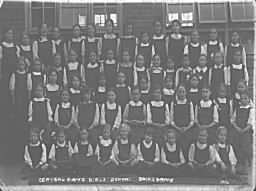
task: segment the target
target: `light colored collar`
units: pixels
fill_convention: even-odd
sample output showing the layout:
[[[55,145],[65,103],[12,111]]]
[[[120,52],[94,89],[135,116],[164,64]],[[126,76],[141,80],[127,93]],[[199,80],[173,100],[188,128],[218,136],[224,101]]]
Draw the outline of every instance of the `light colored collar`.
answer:
[[[239,65],[232,64],[232,68],[234,69],[241,70],[243,68],[243,64],[239,64]]]
[[[126,35],[122,36],[122,38],[126,39],[137,38],[133,35]]]
[[[116,34],[113,33],[109,34],[105,33],[104,36],[105,39],[113,39],[117,38]]]
[[[50,85],[52,84],[47,84],[46,87],[48,91],[58,91],[59,89],[59,85],[58,84]]]
[[[226,104],[227,102],[227,98],[222,98],[218,97],[217,99],[219,103],[221,103]]]
[[[152,38],[154,40],[161,40],[165,38],[165,36],[166,35],[162,34],[159,36],[158,37],[155,33]]]
[[[222,69],[222,68],[224,65],[223,64],[219,65],[214,64],[214,69]]]
[[[129,103],[129,105],[134,106],[138,106],[138,107],[143,105],[143,102],[142,101],[134,102],[132,99]]]
[[[82,145],[88,145],[89,144],[88,140],[83,142],[81,140],[80,143]]]
[[[72,38],[71,41],[74,42],[80,42],[84,39],[81,37],[77,37],[79,38]]]
[[[42,37],[42,35],[39,39],[39,42],[47,42],[48,40],[48,38],[46,37]]]
[[[151,105],[155,107],[163,107],[164,105],[164,101],[151,101]]]
[[[196,144],[199,149],[203,149],[207,147],[207,144],[202,144],[197,141]]]
[[[32,147],[35,147],[40,145],[40,141],[38,141],[38,142],[34,144],[30,143],[28,144]]]
[[[118,88],[121,87],[126,87],[126,86],[125,82],[124,84],[116,84],[117,89]]]
[[[152,73],[161,73],[162,72],[162,68],[160,67],[154,67],[154,65],[151,69]]]
[[[187,103],[187,99],[181,100],[180,100],[176,97],[177,104],[186,104]]]
[[[140,91],[142,95],[143,94],[148,94],[149,93],[149,89],[145,89],[147,90],[142,90]]]
[[[90,69],[96,68],[100,65],[96,62],[94,63],[89,62],[87,66],[87,68],[92,68]]]
[[[251,108],[251,104],[249,104],[245,106],[241,105],[240,104],[239,108],[247,109]]]
[[[60,39],[56,39],[58,40],[54,40],[54,43],[58,45],[60,44],[62,40]]]
[[[142,141],[144,145],[146,148],[150,148],[152,146],[153,142],[152,140],[150,143],[146,143],[146,141],[144,140]]]
[[[218,40],[209,40],[208,43],[210,45],[217,45],[218,44]]]
[[[87,37],[87,41],[90,42],[96,42],[97,38],[95,37]]]
[[[66,143],[66,141],[63,142],[65,143],[59,143],[57,140],[57,144],[56,142],[57,146],[61,147],[65,147]]]
[[[239,47],[240,45],[240,43],[235,43],[235,44],[231,42],[231,46],[234,47]]]
[[[175,92],[174,89],[170,89],[164,88],[163,88],[162,92],[163,90],[163,95],[174,95]]]
[[[103,136],[99,136],[100,143],[104,146],[106,147],[112,144],[112,139],[111,138],[107,139],[103,139]]]
[[[166,146],[168,151],[172,152],[176,151],[176,143],[175,143],[172,145],[170,145],[167,141]]]
[[[77,90],[73,88],[70,88],[70,92],[73,94],[80,94],[80,89]]]
[[[150,46],[150,43],[149,42],[145,43],[141,42],[140,45],[142,47],[146,47]]]
[[[69,62],[68,65],[69,70],[77,70],[79,66],[79,62]]]
[[[175,71],[175,69],[166,69],[166,72],[169,73],[174,73]]]
[[[119,140],[121,144],[128,144],[129,142],[128,138],[126,139],[122,139],[120,138]]]
[[[146,70],[146,67],[145,66],[141,67],[137,67],[136,65],[135,70],[136,71],[137,71],[141,72]]]
[[[190,87],[189,92],[199,92],[199,89],[197,88],[191,88]]]
[[[220,148],[226,148],[227,145],[224,143],[217,143],[217,146]]]
[[[40,72],[33,72],[31,73],[35,76],[39,76],[43,74]]]
[[[21,49],[25,51],[30,51],[31,50],[31,46],[29,45],[20,45]]]
[[[103,92],[101,93],[106,92],[106,87],[104,86],[99,86],[98,88],[98,92]]]
[[[206,66],[202,68],[198,66],[194,69],[198,72],[203,72],[204,74],[207,70],[208,69],[207,66]]]
[[[110,104],[107,100],[106,104],[107,108],[111,110],[115,110],[117,106],[117,104],[115,103]]]
[[[199,42],[195,43],[190,42],[190,45],[193,47],[199,47],[200,45],[200,43]]]
[[[109,65],[113,65],[116,64],[116,60],[114,59],[110,60],[106,59],[108,60],[105,60],[105,64]]]
[[[37,97],[33,98],[34,101],[39,102],[43,102],[44,101],[48,99],[44,97],[40,98],[35,98]]]
[[[212,103],[213,103],[212,100],[204,101],[205,100],[200,100],[200,106],[203,108],[207,108],[211,107]]]
[[[26,74],[26,70],[22,71],[16,70],[16,73],[22,74]]]
[[[16,46],[15,45],[13,42],[9,43],[4,41],[3,40],[2,45],[8,48]]]
[[[182,67],[180,68],[181,70],[186,72],[187,71],[192,71],[192,68],[190,67],[184,68],[186,67]]]
[[[63,102],[61,104],[62,109],[63,108],[70,108],[71,106],[71,102],[65,102],[67,103]]]
[[[171,38],[176,39],[181,39],[182,37],[182,35],[180,33],[176,34],[177,33],[173,33],[169,36],[171,36]]]

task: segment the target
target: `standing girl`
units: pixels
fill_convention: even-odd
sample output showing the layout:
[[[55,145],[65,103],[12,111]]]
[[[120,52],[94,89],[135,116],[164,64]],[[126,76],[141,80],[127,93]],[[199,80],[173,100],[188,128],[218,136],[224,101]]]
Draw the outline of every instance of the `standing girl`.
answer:
[[[114,58],[114,53],[112,49],[108,49],[106,53],[106,58],[104,62],[104,72],[106,79],[106,84],[108,88],[113,88],[115,86],[116,80],[117,64],[115,57]]]
[[[85,80],[87,85],[94,90],[96,90],[97,85],[98,81],[98,79],[100,71],[100,65],[97,61],[97,57],[96,52],[90,52],[89,55],[89,61],[87,65],[85,67],[85,74],[82,76],[85,76]]]
[[[143,55],[138,54],[136,57],[136,61],[134,66],[133,75],[133,80],[134,86],[138,86],[141,79],[144,78],[149,79],[149,74],[148,70],[145,66],[145,61]]]
[[[200,81],[199,82],[199,86],[202,87],[204,85],[209,85],[210,80],[209,79],[209,68],[207,66],[207,59],[206,55],[200,55],[198,62],[199,62],[198,66],[195,67],[193,71],[196,75],[198,75]]]
[[[163,96],[163,101],[168,104],[173,100],[175,92],[174,87],[174,83],[173,78],[167,77],[164,79],[162,92]]]
[[[154,47],[154,52],[160,56],[161,62],[161,67],[166,68],[167,54],[167,50],[168,42],[165,35],[162,32],[162,25],[160,21],[155,21],[153,24],[154,29],[154,33],[152,39],[152,43]]]
[[[54,56],[54,60],[53,67],[52,67],[55,71],[56,69],[57,77],[57,84],[61,87],[65,86],[64,85],[64,62],[63,64],[61,54],[57,53]]]
[[[183,54],[185,42],[184,37],[181,33],[180,31],[181,29],[181,24],[179,20],[173,20],[171,24],[172,32],[167,38],[168,44],[168,57],[171,57],[173,60],[175,64],[175,69],[177,70],[181,65]]]
[[[48,28],[47,24],[42,24],[40,28],[40,38],[33,42],[33,58],[40,58],[42,64],[45,68],[47,70],[52,63],[53,61],[53,56],[56,52],[56,48],[55,43],[51,40],[48,39]]]
[[[206,47],[207,51],[207,55],[208,67],[209,67],[213,66],[214,62],[214,56],[216,52],[220,52],[223,56],[224,54],[224,48],[223,44],[220,40],[218,36],[218,32],[217,32],[216,28],[211,28],[210,31],[209,36],[209,40],[207,42]]]
[[[95,36],[96,29],[94,25],[95,24],[91,24],[87,25],[87,36],[85,40],[84,39],[85,49],[85,65],[86,63],[86,66],[89,61],[89,56],[90,52],[95,52],[97,57],[98,58],[101,54],[101,41],[96,37]]]
[[[190,83],[190,78],[192,74],[192,68],[190,67],[190,63],[189,58],[186,54],[181,61],[182,61],[181,66],[181,67],[176,70],[175,88],[176,87],[180,84],[181,84],[181,83],[186,85],[186,88],[188,88]]]
[[[128,50],[132,63],[133,62],[135,61],[136,45],[137,47],[138,40],[134,34],[133,33],[133,24],[129,23],[126,26],[126,34],[120,38],[120,43],[119,52],[121,52],[121,54],[124,50]]]
[[[164,75],[164,71],[162,67],[161,68],[161,63],[160,56],[158,55],[154,55],[152,59],[152,64],[149,72],[150,74],[150,89],[154,89],[155,87],[160,85],[160,87],[162,87]]]
[[[96,91],[95,89],[95,94],[94,101],[95,99],[96,103],[100,104],[99,105],[100,108],[102,104],[106,102],[106,95],[107,91],[106,80],[104,73],[100,73],[99,76],[98,85]]]
[[[81,29],[80,25],[77,24],[73,26],[72,37],[71,39],[66,42],[65,49],[65,54],[67,59],[68,57],[68,55],[71,50],[75,51],[76,55],[77,55],[77,59],[80,64],[84,64],[85,52],[85,43],[83,38],[81,34]]]
[[[48,71],[48,83],[46,85],[46,97],[49,98],[52,111],[55,111],[56,106],[60,101],[60,91],[61,87],[57,84],[57,74],[56,70],[52,69]]]
[[[71,82],[71,87],[69,88],[71,99],[72,106],[73,104],[76,108],[77,107],[81,100],[81,85],[80,85],[81,83],[80,78],[78,76],[74,75],[73,77],[72,75]]]
[[[122,53],[122,57],[121,61],[118,65],[118,72],[121,72],[125,74],[126,78],[126,85],[131,87],[133,84],[132,78],[133,76],[133,68],[134,70],[133,62],[130,61],[130,57],[129,52],[128,50],[124,50]]]
[[[199,33],[195,28],[191,33],[191,40],[184,48],[184,55],[188,55],[189,57],[191,67],[194,68],[198,65],[198,62],[200,55],[207,55],[206,49],[204,45],[201,44],[200,39]]]
[[[104,35],[103,33],[102,42],[102,59],[105,59],[107,54],[107,50],[111,49],[113,51],[115,59],[118,55],[118,49],[120,41],[120,40],[117,35],[113,32],[114,23],[113,20],[109,19],[107,21],[106,19],[105,25],[106,29],[106,33]]]
[[[23,56],[29,61],[27,67],[29,67],[33,62],[33,56],[32,45],[30,39],[29,34],[25,32],[23,32],[22,35],[21,44],[19,45],[20,51],[20,56]]]
[[[199,79],[198,75],[194,74],[192,74],[189,80],[188,93],[188,95],[187,96],[190,101],[192,101],[194,107],[194,109],[197,104],[198,104],[201,97],[200,93],[201,89],[199,87]]]
[[[151,64],[151,60],[153,55],[155,54],[155,50],[153,45],[151,41],[150,43],[149,34],[146,32],[142,32],[141,34],[141,38],[139,44],[137,46],[137,51],[136,55],[140,54],[143,55],[143,56],[145,60],[145,64],[146,68],[149,68]],[[160,65],[161,67],[161,64]]]
[[[68,60],[67,61],[67,56],[65,59],[65,43],[61,36],[60,29],[59,27],[55,26],[53,29],[52,33],[53,41],[55,45],[56,49],[56,53],[58,53],[61,57],[61,62],[63,65],[61,66],[64,66],[64,62],[66,64]]]
[[[234,59],[234,53],[237,51],[239,51],[241,56],[241,62],[246,68],[246,54],[245,49],[241,43],[239,34],[237,33],[239,32],[233,32],[232,35],[230,44],[227,45],[225,49],[225,65],[228,66],[229,66],[235,62]]]

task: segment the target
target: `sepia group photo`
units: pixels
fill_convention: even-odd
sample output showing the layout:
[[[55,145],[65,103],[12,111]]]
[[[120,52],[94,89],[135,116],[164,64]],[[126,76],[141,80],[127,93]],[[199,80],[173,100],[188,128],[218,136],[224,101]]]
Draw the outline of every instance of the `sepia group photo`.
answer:
[[[139,2],[111,1],[107,2],[75,0],[40,0],[16,1],[2,0],[0,4],[0,190],[41,190],[55,188],[89,190],[121,190],[130,188],[132,190],[196,189],[209,190],[252,190],[255,185],[255,88],[254,80],[255,46],[255,2],[250,0],[232,1],[165,1]]]

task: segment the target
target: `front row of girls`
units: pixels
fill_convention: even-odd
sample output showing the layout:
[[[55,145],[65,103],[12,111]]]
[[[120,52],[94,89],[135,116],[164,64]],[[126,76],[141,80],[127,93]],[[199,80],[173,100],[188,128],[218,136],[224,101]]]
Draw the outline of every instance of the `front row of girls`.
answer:
[[[65,131],[62,129],[57,130],[57,140],[51,147],[49,156],[47,161],[45,144],[40,141],[39,134],[36,128],[30,130],[30,142],[25,148],[25,157],[26,171],[28,176],[33,175],[52,174],[62,176],[73,174],[79,175],[108,176],[114,176],[128,174],[136,174],[139,176],[178,177],[185,176],[216,177],[220,176],[222,183],[227,183],[229,177],[235,177],[237,160],[232,145],[227,142],[227,128],[223,126],[218,127],[217,136],[218,138],[216,144],[212,145],[207,142],[208,133],[206,129],[199,129],[196,140],[192,142],[189,148],[189,158],[185,159],[183,150],[179,140],[177,132],[173,129],[168,129],[164,144],[161,146],[155,141],[153,136],[154,132],[152,128],[147,128],[142,139],[136,146],[130,139],[130,127],[126,124],[121,124],[118,138],[115,140],[111,138],[111,126],[106,124],[103,128],[102,133],[99,137],[95,153],[88,139],[88,132],[85,128],[81,130],[79,139],[73,147],[66,137]]]
[[[244,167],[251,163],[252,148],[248,148],[252,145],[252,140],[253,118],[254,110],[245,86],[243,81],[239,82],[238,91],[231,107],[231,102],[227,97],[225,86],[221,86],[219,89],[218,99],[214,100],[210,99],[211,90],[207,87],[202,87],[202,98],[194,105],[192,101],[188,98],[187,91],[184,85],[179,85],[176,92],[174,101],[168,104],[162,100],[161,89],[155,89],[152,93],[152,99],[145,105],[141,100],[141,93],[139,87],[134,87],[131,92],[131,101],[125,105],[123,112],[121,105],[117,102],[115,90],[113,89],[108,90],[106,101],[100,105],[91,99],[91,91],[87,88],[81,89],[82,101],[76,106],[72,104],[72,94],[66,89],[63,90],[61,96],[62,101],[58,103],[54,112],[52,111],[49,100],[44,95],[42,86],[35,87],[35,96],[29,104],[29,121],[32,127],[37,127],[40,131],[40,138],[46,146],[47,155],[51,153],[52,144],[54,143],[54,136],[55,128],[60,128],[64,130],[65,136],[73,148],[79,139],[79,130],[86,129],[89,133],[89,139],[94,151],[98,141],[98,135],[102,128],[98,125],[104,125],[109,124],[111,133],[111,138],[116,139],[118,135],[122,121],[130,125],[131,131],[131,142],[137,145],[143,137],[144,132],[147,126],[152,128],[155,141],[161,148],[164,144],[165,132],[169,129],[175,129],[179,135],[180,145],[183,151],[183,156],[186,161],[189,159],[190,145],[196,138],[198,129],[203,129],[207,131],[209,144],[216,143],[217,138],[216,133],[218,125],[225,126],[228,131],[228,141],[233,144],[235,153],[237,157],[239,165]],[[51,125],[53,121],[55,125]],[[129,148],[125,147],[124,150]]]

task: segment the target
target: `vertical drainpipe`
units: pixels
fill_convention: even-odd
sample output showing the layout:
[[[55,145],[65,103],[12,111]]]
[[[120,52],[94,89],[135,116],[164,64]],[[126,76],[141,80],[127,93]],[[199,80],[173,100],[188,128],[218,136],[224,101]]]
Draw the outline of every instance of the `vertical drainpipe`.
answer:
[[[29,27],[30,29],[29,24],[30,23],[32,22],[30,22],[31,20],[30,8],[29,10],[30,6],[30,2],[26,1],[25,3],[24,1],[24,11],[25,25],[25,31],[29,31]]]
[[[120,33],[119,31],[120,36],[125,35],[123,34],[124,30],[123,32],[124,25],[123,12],[123,3],[120,3],[119,6],[119,23]]]

